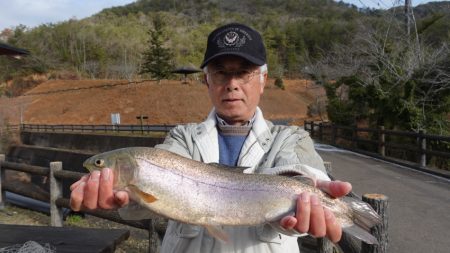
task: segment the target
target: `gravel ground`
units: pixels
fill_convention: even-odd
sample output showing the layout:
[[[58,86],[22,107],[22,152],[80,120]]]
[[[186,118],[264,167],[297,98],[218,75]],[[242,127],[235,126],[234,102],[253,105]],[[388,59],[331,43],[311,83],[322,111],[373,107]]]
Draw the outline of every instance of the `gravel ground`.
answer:
[[[116,253],[135,252],[148,252],[148,232],[145,230],[135,228],[110,221],[93,216],[87,215],[84,217],[77,215],[69,215],[64,222],[64,226],[88,227],[93,228],[130,229],[130,238],[117,246]],[[0,223],[3,224],[31,225],[40,226],[38,225],[46,226],[50,226],[50,219],[49,215],[42,213],[7,204],[4,209],[0,210]]]

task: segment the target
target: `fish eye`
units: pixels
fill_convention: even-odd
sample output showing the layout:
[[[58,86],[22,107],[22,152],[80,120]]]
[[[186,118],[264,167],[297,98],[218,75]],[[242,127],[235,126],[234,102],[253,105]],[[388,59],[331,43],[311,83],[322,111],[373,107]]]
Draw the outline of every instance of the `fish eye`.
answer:
[[[95,165],[98,167],[102,167],[104,164],[104,160],[102,159],[99,159],[95,160]]]

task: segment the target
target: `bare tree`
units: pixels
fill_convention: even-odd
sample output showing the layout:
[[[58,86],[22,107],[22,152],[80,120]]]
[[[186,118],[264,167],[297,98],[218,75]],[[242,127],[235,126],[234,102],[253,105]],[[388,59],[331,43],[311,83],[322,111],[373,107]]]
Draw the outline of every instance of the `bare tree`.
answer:
[[[391,24],[381,30],[362,25],[352,41],[345,45],[335,45],[331,53],[325,54],[323,58],[310,67],[310,74],[316,79],[326,83],[342,80],[349,77],[359,86],[372,90],[374,94],[366,94],[369,99],[378,99],[379,104],[371,107],[385,107],[387,102],[392,103],[393,117],[402,114],[409,116],[409,127],[416,131],[427,128],[433,121],[430,117],[437,114],[446,115],[450,111],[448,103],[450,92],[450,53],[448,45],[442,45],[438,48],[418,43],[412,43],[409,37],[402,32],[400,25]],[[448,120],[444,116],[442,124],[448,124]]]

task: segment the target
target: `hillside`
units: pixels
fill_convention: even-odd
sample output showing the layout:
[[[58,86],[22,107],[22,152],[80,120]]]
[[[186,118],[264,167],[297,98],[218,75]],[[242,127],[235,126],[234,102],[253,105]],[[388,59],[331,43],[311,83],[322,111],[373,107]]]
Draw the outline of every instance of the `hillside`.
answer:
[[[18,78],[35,73],[44,74],[62,70],[76,73],[77,78],[92,79],[123,79],[150,78],[140,74],[143,53],[147,49],[149,41],[148,30],[152,29],[155,16],[160,15],[165,22],[165,46],[172,51],[174,64],[178,67],[185,66],[199,66],[203,58],[206,36],[218,25],[231,22],[242,22],[256,28],[263,36],[266,45],[269,73],[270,77],[297,78],[310,78],[310,72],[306,71],[317,62],[330,56],[335,48],[353,41],[355,37],[367,36],[367,32],[375,30],[383,34],[388,30],[395,34],[404,33],[404,12],[402,6],[388,10],[360,9],[353,5],[331,0],[251,0],[245,1],[231,0],[227,1],[207,0],[139,0],[126,5],[105,9],[98,13],[83,19],[73,19],[53,24],[44,24],[32,29],[22,26],[0,32],[6,43],[31,51],[31,57],[25,57],[21,60],[0,57],[0,95],[15,96],[15,92],[7,87],[3,83],[13,82],[15,86],[24,86]],[[449,0],[418,5],[414,10],[420,39],[426,43],[438,48],[450,41],[450,16]]]
[[[179,81],[162,81],[160,85],[152,81],[131,83],[126,81],[108,80],[50,80],[28,91],[25,95],[12,99],[0,98],[0,114],[11,124],[19,124],[21,112],[23,122],[31,124],[111,124],[110,113],[121,113],[121,124],[138,124],[137,115],[148,115],[148,124],[173,124],[199,121],[203,120],[210,110],[211,106],[205,85],[193,80],[188,84],[183,84]],[[287,90],[282,90],[273,86],[273,81],[268,85],[262,98],[261,105],[266,117],[273,120],[293,120],[298,123],[305,119],[307,112],[307,105],[313,101],[313,97],[324,94],[322,89],[305,80],[286,80],[285,85]]]
[[[54,24],[44,24],[32,29],[21,26],[9,31],[6,39],[9,44],[29,50],[31,55],[20,60],[0,57],[0,96],[20,97],[8,100],[0,110],[10,122],[44,123],[109,124],[111,112],[120,112],[124,124],[137,123],[136,116],[142,114],[149,116],[149,123],[179,123],[202,120],[211,106],[203,86],[198,83],[183,86],[177,81],[167,81],[160,86],[151,82],[131,84],[117,80],[137,80],[155,78],[151,73],[142,74],[143,54],[149,48],[149,33],[154,27],[154,21],[160,18],[164,21],[164,48],[172,50],[174,68],[183,66],[198,67],[204,56],[206,36],[218,25],[231,22],[244,22],[262,33],[266,47],[269,78],[299,79],[311,78],[322,84],[339,83],[350,85],[349,98],[346,102],[332,95],[333,86],[329,86],[330,119],[336,123],[350,125],[361,118],[370,119],[370,124],[408,130],[426,129],[428,133],[441,133],[449,128],[444,116],[448,115],[450,39],[450,24],[449,1],[436,2],[419,5],[414,9],[416,25],[410,30],[405,30],[405,14],[403,6],[386,10],[364,9],[332,0],[251,0],[247,1],[189,0],[139,0],[128,5],[106,9],[90,17],[79,20],[73,19]],[[306,88],[294,81],[284,91],[269,87],[261,104],[270,119],[292,119],[298,121],[306,117],[307,103],[316,102],[317,95],[308,96]],[[35,81],[22,79],[33,74],[43,75],[52,80],[34,88]],[[60,79],[94,79],[98,81],[54,81]],[[58,76],[60,71],[71,73],[68,78]],[[86,89],[82,88],[97,85],[101,87]],[[54,89],[56,93],[43,94]],[[124,85],[111,85],[117,82]]]
[[[53,70],[67,70],[76,72],[83,78],[114,79],[149,78],[139,76],[143,53],[148,46],[149,37],[148,32],[153,26],[153,18],[157,15],[161,15],[165,21],[165,46],[173,51],[173,61],[177,67],[184,66],[199,66],[203,58],[207,35],[218,25],[233,22],[245,23],[259,30],[263,35],[267,46],[269,71],[270,75],[282,75],[288,78],[302,78],[301,69],[310,61],[330,49],[333,43],[348,41],[354,28],[356,19],[362,16],[354,7],[330,0],[299,0],[295,1],[275,0],[226,1],[208,0],[184,0],[180,1],[170,0],[140,0],[128,5],[105,9],[90,17],[79,20],[74,19],[54,24],[45,24],[32,29],[19,27],[6,33],[6,43],[29,50],[32,56],[20,61],[0,58],[0,63],[9,67],[0,69],[0,83],[21,76],[33,73],[47,73]],[[3,92],[9,95],[8,91]]]

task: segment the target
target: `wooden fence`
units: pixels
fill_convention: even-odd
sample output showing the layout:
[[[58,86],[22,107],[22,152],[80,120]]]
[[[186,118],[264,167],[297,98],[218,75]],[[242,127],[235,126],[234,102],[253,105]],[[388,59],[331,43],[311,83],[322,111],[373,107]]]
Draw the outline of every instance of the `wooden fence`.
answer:
[[[0,136],[4,134],[4,133],[8,133],[12,131],[19,131],[20,129],[20,125],[8,125],[4,126],[0,126]]]
[[[76,172],[64,170],[61,162],[51,162],[49,167],[44,167],[8,162],[5,161],[5,156],[0,153],[0,209],[4,208],[5,198],[5,192],[7,191],[41,201],[46,202],[50,204],[50,221],[51,226],[61,227],[63,224],[63,208],[70,208],[70,200],[63,197],[62,180],[71,180],[75,181],[80,179],[85,173]],[[134,221],[121,219],[117,211],[101,210],[93,210],[83,209],[82,212],[91,215],[134,227],[147,230],[149,234],[149,252],[155,252],[159,243],[159,239],[165,234],[166,224],[163,219],[145,220],[138,220]],[[9,183],[5,181],[5,170],[11,170],[29,173],[35,175],[48,176],[50,184],[50,194],[48,195],[28,191],[14,184]]]
[[[20,127],[21,130],[26,131],[31,131],[54,132],[99,132],[97,133],[106,132],[124,132],[139,133],[162,132],[168,132],[176,125],[54,125],[38,124],[22,124]]]
[[[70,180],[75,181],[80,179],[85,173],[63,170],[63,164],[60,162],[51,162],[49,167],[44,167],[8,162],[5,161],[5,155],[0,154],[0,209],[4,208],[5,198],[5,192],[8,191],[34,199],[45,202],[50,203],[50,212],[51,226],[55,226],[59,227],[63,226],[63,208],[70,208],[70,200],[63,197],[62,180]],[[376,211],[383,217],[383,223],[372,228],[371,232],[379,241],[379,245],[370,245],[362,244],[356,245],[353,238],[344,238],[338,245],[347,252],[351,253],[368,252],[366,253],[376,252],[381,253],[386,252],[387,242],[387,210],[388,202],[387,197],[380,195],[373,196],[365,195],[363,200],[373,206]],[[159,238],[164,236],[167,225],[167,220],[163,219],[142,220],[134,221],[124,220],[118,215],[117,211],[83,209],[82,212],[123,224],[142,229],[148,230],[149,238],[149,247],[148,252],[153,253],[158,252],[159,246],[161,242]],[[5,170],[13,170],[48,177],[50,182],[50,194],[45,195],[34,192],[27,191],[17,185],[6,182],[5,177]],[[314,253],[334,253],[333,244],[325,238],[316,239],[311,237],[303,237],[298,240],[301,246],[307,244],[312,245]],[[329,172],[331,169],[331,163],[324,163]]]
[[[317,123],[304,121],[304,129],[308,131],[312,137],[335,146],[339,146],[364,153],[402,164],[399,160],[415,163],[415,167],[422,169],[426,168],[432,157],[436,157],[442,161],[442,165],[444,169],[448,169],[450,156],[450,136],[444,136],[427,134],[423,131],[417,132],[412,132],[387,130],[382,126],[376,129],[372,128],[361,128],[335,125],[330,123]],[[448,178],[450,174],[433,171],[435,173]],[[402,165],[411,165],[409,162]]]

